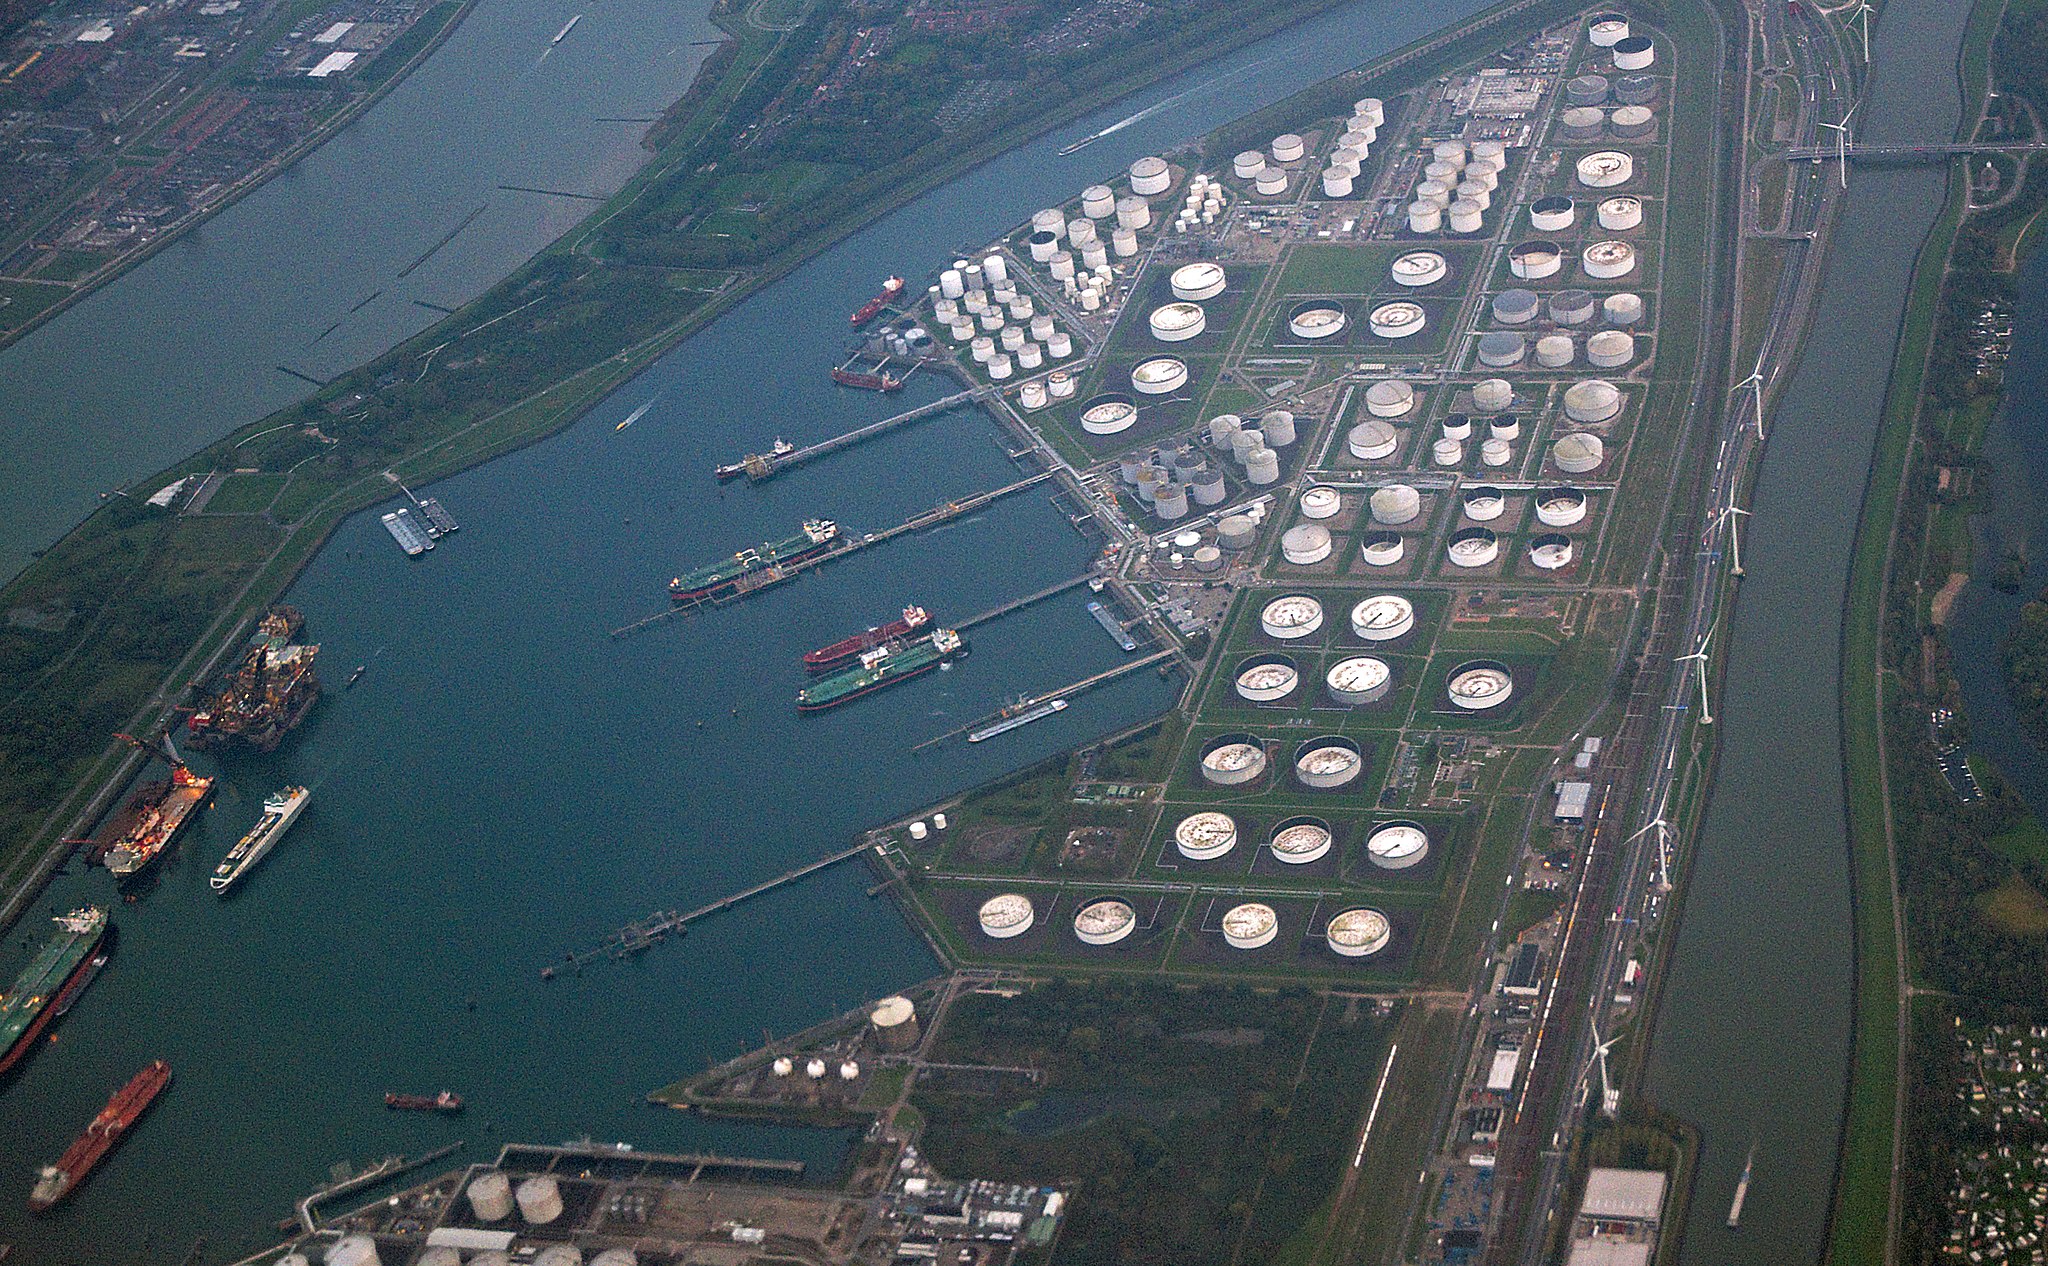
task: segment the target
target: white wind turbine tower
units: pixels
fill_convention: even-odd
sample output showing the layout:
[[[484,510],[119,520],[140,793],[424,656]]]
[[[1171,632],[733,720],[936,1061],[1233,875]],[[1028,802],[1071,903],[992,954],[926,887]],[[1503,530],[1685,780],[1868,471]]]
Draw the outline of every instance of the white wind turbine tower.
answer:
[[[1765,439],[1762,403],[1765,379],[1761,369],[1764,354],[1760,353],[1751,375],[1737,383],[1734,388],[1735,391],[1750,390],[1753,396],[1753,424],[1759,442]]]
[[[1695,652],[1677,657],[1680,662],[1691,661],[1696,663],[1701,712],[1700,725],[1712,725],[1713,721],[1709,703],[1707,673],[1708,647],[1715,628],[1710,625]]]
[[[1656,818],[1623,841],[1624,845],[1653,830],[1657,832],[1658,858],[1658,887],[1667,892],[1671,887],[1668,866],[1668,838],[1673,829],[1663,815],[1665,806],[1660,804]]]
[[[1739,526],[1737,519],[1749,517],[1751,513],[1735,504],[1731,488],[1731,498],[1720,514],[1720,522],[1728,534],[1732,557],[1732,575],[1739,580],[1745,573],[1741,560]]]
[[[1849,124],[1860,103],[1851,106],[1839,123],[1820,122],[1818,126],[1836,131],[1840,183],[1843,188],[1847,188],[1846,165],[1847,157],[1846,150],[1851,131]]]
[[[1867,67],[1870,61],[1870,53],[1869,44],[1872,7],[1868,0],[1863,0],[1851,18],[1852,22],[1860,22],[1862,58]]]
[[[1618,1040],[1618,1035],[1610,1036],[1602,1041],[1596,1022],[1590,1025],[1595,1043],[1593,1058],[1598,1064],[1602,1088],[1601,1115],[1611,1118],[1618,1114],[1619,1092],[1612,1084],[1609,1071],[1608,1053]]]

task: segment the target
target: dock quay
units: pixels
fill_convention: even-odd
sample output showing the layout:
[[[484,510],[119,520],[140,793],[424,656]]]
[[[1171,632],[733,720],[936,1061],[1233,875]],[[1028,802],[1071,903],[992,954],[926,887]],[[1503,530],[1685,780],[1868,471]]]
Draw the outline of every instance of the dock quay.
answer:
[[[308,1234],[318,1231],[318,1221],[314,1214],[316,1206],[363,1189],[410,1170],[422,1167],[451,1155],[465,1145],[460,1140],[412,1159],[396,1154],[388,1156],[376,1164],[351,1177],[335,1182],[308,1195],[299,1202],[296,1210],[299,1223]]]
[[[708,605],[723,605],[795,577],[822,564],[910,533],[920,531],[972,512],[1053,478],[1053,471],[1047,470],[1025,477],[1010,484],[932,507],[893,527],[857,537],[843,536],[831,548],[792,563],[764,568],[745,577],[735,592],[727,596],[674,604],[670,608],[611,630],[609,636],[615,640],[643,631],[683,613]]]
[[[504,1172],[529,1173],[564,1173],[627,1182],[650,1179],[687,1182],[801,1178],[806,1168],[805,1161],[732,1157],[713,1154],[644,1153],[596,1143],[556,1145],[510,1144],[502,1150],[495,1167]]]
[[[744,475],[752,482],[761,482],[787,469],[841,450],[922,419],[933,416],[986,397],[991,393],[989,389],[973,389],[952,394],[819,442],[782,453],[748,454],[737,462],[718,469]]]
[[[1059,699],[1069,699],[1095,687],[1163,661],[1177,658],[1178,650],[1169,648],[1135,659],[1046,692],[1032,696],[1033,702],[1041,703]],[[983,717],[917,743],[911,750],[916,753],[958,737],[988,721],[989,717]]]
[[[733,907],[747,900],[794,882],[856,856],[871,847],[867,841],[863,841],[686,912],[672,910],[660,911],[621,927],[592,948],[568,953],[562,961],[562,965],[579,970],[587,964],[603,958],[623,959],[644,951],[670,935],[686,932],[689,924]],[[550,966],[542,970],[542,979],[552,979],[558,967]]]

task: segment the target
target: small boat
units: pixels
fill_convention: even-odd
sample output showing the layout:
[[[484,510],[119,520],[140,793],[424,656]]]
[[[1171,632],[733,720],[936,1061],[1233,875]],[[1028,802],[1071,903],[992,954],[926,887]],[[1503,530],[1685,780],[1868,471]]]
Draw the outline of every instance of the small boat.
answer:
[[[1756,1144],[1752,1143],[1741,1174],[1737,1184],[1727,1218],[1727,1226],[1732,1229],[1738,1226],[1751,1181]]]
[[[550,41],[550,47],[560,44],[582,20],[584,15],[580,13],[571,18],[556,34]]]
[[[53,1001],[51,1012],[53,1018],[62,1017],[70,1010],[78,997],[96,977],[109,961],[110,955],[102,949],[90,959],[84,969]]]
[[[358,664],[345,682],[344,689],[352,688],[367,671],[367,664]]]
[[[462,1112],[464,1104],[460,1096],[450,1091],[444,1090],[432,1096],[394,1093],[387,1093],[384,1100],[388,1110],[429,1111],[450,1114]]]
[[[651,399],[637,408],[615,426],[615,433],[626,429],[639,420],[650,410],[655,400]]]

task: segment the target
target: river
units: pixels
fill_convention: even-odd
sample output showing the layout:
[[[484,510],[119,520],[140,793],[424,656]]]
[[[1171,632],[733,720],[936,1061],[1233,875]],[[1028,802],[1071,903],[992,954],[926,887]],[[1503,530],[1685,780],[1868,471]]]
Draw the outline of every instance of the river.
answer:
[[[1719,769],[1684,895],[1683,918],[1648,1073],[1651,1097],[1701,1126],[1705,1144],[1681,1258],[1689,1266],[1818,1262],[1840,1132],[1850,1035],[1853,946],[1841,752],[1839,630],[1852,545],[1912,265],[1947,193],[1945,167],[1855,168],[1803,358],[1777,404],[1743,542],[1746,571],[1731,626],[1716,640],[1729,665],[1716,713]],[[1856,139],[1876,143],[1948,139],[1958,122],[1957,55],[1969,5],[1961,0],[1889,8],[1873,33],[1873,72]],[[1754,1180],[1738,1230],[1725,1227],[1725,1214],[1746,1153],[1755,1145]]]
[[[891,906],[862,898],[866,873],[845,865],[719,917],[638,959],[543,983],[539,967],[652,909],[694,905],[839,847],[859,829],[1162,710],[1176,687],[1146,671],[1082,697],[1066,712],[986,744],[909,755],[910,745],[990,710],[1003,694],[1076,680],[1124,658],[1070,595],[977,630],[958,667],[817,718],[793,714],[797,654],[918,600],[945,616],[972,612],[1078,572],[1095,551],[1038,492],[846,560],[748,602],[613,642],[606,629],[662,607],[670,574],[823,513],[864,531],[1015,476],[992,423],[963,413],[931,420],[757,487],[714,485],[709,468],[775,436],[812,440],[901,406],[825,384],[849,311],[890,271],[915,279],[1081,185],[1479,10],[1479,0],[1432,6],[1361,0],[1175,78],[1017,150],[912,202],[721,317],[557,437],[436,485],[464,529],[422,560],[401,558],[371,513],[349,520],[292,589],[336,688],[282,753],[230,766],[223,790],[152,893],[116,911],[122,943],[106,973],[1,1098],[0,1242],[17,1241],[16,1262],[177,1261],[201,1234],[212,1262],[249,1249],[332,1165],[464,1138],[472,1160],[505,1141],[594,1137],[801,1157],[829,1170],[843,1141],[835,1135],[719,1124],[645,1107],[646,1091],[744,1047],[927,976],[936,963]],[[178,1080],[117,1158],[53,1218],[28,1221],[15,1194],[34,1159],[57,1152],[116,1082],[161,1055]],[[235,897],[216,900],[205,877],[268,791],[305,781],[315,798],[296,830]],[[210,288],[243,285],[244,261],[208,247],[297,186],[284,180],[224,215],[189,246],[211,254]],[[168,270],[152,265],[115,284],[97,300],[125,313],[177,305]],[[382,1092],[446,1087],[470,1097],[470,1112],[452,1122],[384,1111]],[[14,348],[14,373],[61,381],[55,336]],[[63,877],[39,907],[108,899],[104,874]],[[1171,97],[1172,105],[1067,158],[1059,145]],[[231,391],[268,372],[268,354],[220,368]],[[131,397],[168,369],[151,359],[120,374]],[[192,410],[173,452],[218,431]],[[89,303],[43,332],[70,338],[95,309]],[[369,666],[358,686],[337,688],[356,663]],[[918,380],[908,402],[946,389]]]

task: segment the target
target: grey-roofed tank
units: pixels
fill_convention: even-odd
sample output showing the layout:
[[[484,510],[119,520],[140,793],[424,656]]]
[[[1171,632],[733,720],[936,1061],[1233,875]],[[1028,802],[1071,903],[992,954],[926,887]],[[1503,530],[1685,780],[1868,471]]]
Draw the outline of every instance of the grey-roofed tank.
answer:
[[[1371,517],[1375,522],[1390,526],[1405,524],[1415,519],[1420,511],[1421,502],[1419,493],[1413,486],[1397,483],[1378,488],[1370,495],[1369,502]]]
[[[1393,418],[1404,416],[1414,407],[1414,389],[1407,382],[1396,379],[1385,379],[1373,383],[1367,388],[1366,401],[1368,410],[1374,417]]]
[[[1576,383],[1566,391],[1564,400],[1566,415],[1573,421],[1590,424],[1607,421],[1619,413],[1622,403],[1621,393],[1613,384],[1603,379],[1586,379]]]

